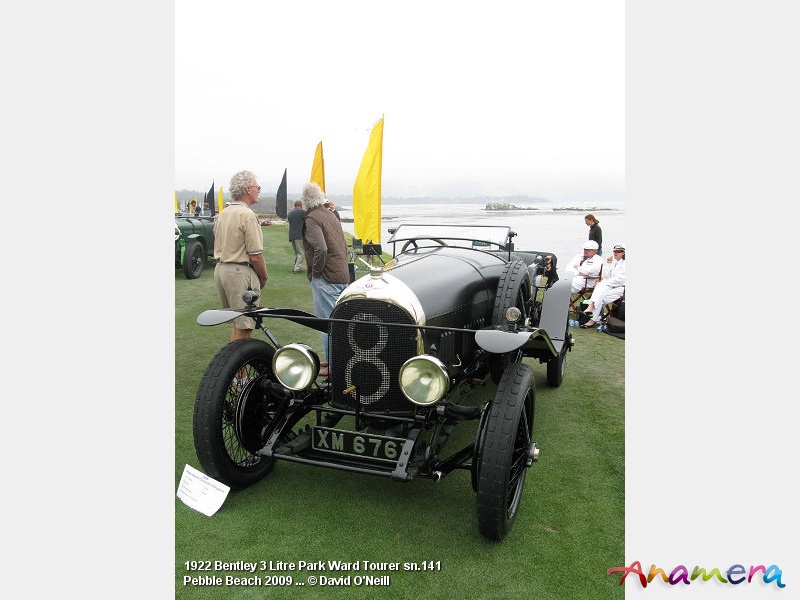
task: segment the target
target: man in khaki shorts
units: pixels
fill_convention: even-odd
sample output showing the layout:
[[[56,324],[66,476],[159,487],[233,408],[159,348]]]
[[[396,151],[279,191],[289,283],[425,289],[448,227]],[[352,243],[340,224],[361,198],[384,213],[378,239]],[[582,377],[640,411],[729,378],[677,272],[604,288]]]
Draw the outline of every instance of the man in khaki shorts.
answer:
[[[261,290],[269,279],[263,255],[263,234],[256,215],[250,207],[258,201],[258,195],[261,189],[254,174],[249,171],[240,171],[231,178],[229,188],[233,200],[218,216],[214,226],[214,257],[217,261],[214,274],[215,285],[219,295],[222,309],[240,309],[246,307],[241,295],[248,290]],[[255,324],[254,318],[242,316],[234,319],[230,340],[251,338]]]

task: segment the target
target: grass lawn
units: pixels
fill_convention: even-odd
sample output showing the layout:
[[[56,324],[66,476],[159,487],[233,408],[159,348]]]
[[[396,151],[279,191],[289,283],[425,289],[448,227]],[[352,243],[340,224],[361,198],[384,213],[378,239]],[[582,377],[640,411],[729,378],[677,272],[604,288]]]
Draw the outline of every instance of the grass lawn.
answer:
[[[210,518],[175,500],[175,598],[367,598],[378,592],[382,598],[562,599],[585,598],[623,598],[625,589],[606,569],[624,565],[624,351],[625,341],[596,331],[572,328],[577,343],[568,357],[565,381],[557,390],[546,386],[546,367],[530,359],[536,380],[533,438],[541,449],[541,459],[529,469],[519,514],[510,535],[500,543],[485,540],[477,529],[476,502],[468,471],[456,471],[437,483],[422,478],[403,485],[387,479],[279,461],[270,475],[245,491],[231,492],[220,510]],[[192,419],[195,395],[204,369],[215,353],[229,341],[230,324],[204,328],[194,322],[201,311],[220,306],[213,284],[213,265],[209,264],[199,279],[186,280],[181,270],[175,271],[175,491],[186,463],[200,470],[193,446]],[[313,313],[310,285],[305,275],[291,274],[294,255],[285,224],[263,227],[269,281],[262,291],[261,306],[298,308]],[[359,571],[322,571],[296,570],[256,571],[263,585],[184,585],[184,576],[252,576],[244,571],[213,571],[213,562],[288,562],[359,562]],[[319,333],[296,324],[275,319],[269,327],[280,343],[302,342],[322,351]],[[309,586],[308,576],[351,577],[350,586]],[[389,576],[389,586],[355,585],[355,576]],[[305,586],[265,586],[269,575],[290,576]],[[364,569],[361,561],[399,563],[398,571]],[[186,571],[186,561],[212,561],[211,571]],[[404,570],[405,562],[422,566],[423,561],[433,561],[434,570]],[[472,425],[465,425],[463,435],[472,435]]]

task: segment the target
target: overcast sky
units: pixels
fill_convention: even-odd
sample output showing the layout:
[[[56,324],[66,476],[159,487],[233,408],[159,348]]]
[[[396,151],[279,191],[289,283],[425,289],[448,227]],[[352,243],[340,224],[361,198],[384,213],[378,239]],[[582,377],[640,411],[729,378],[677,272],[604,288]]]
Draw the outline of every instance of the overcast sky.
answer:
[[[534,0],[488,2],[411,0],[379,2],[296,0],[289,2],[233,0],[227,2],[177,0],[175,36],[175,189],[207,189],[213,180],[227,191],[230,176],[240,168],[254,171],[268,194],[274,193],[286,168],[289,194],[297,194],[309,177],[316,145],[323,141],[327,193],[350,194],[373,125],[384,115],[383,196],[527,195],[580,200],[624,198],[625,162],[625,1],[580,1],[565,3]]]

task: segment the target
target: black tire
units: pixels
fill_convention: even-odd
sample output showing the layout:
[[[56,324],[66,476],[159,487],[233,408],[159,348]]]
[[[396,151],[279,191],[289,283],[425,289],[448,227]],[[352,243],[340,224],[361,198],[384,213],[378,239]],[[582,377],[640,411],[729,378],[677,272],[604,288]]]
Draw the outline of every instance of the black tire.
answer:
[[[269,434],[280,405],[265,395],[261,384],[267,379],[274,380],[271,364],[275,350],[263,340],[244,339],[231,342],[219,351],[206,368],[198,390],[194,409],[193,430],[196,453],[204,472],[234,489],[242,489],[262,479],[272,470],[275,460],[257,454]],[[245,374],[249,382],[241,390],[233,382],[237,374]]]
[[[488,539],[501,540],[509,533],[517,516],[528,467],[531,461],[529,457],[535,405],[534,399],[533,372],[530,366],[522,363],[517,363],[507,368],[498,387],[482,436],[478,467],[477,500],[478,523],[481,534]]]
[[[505,315],[508,308],[515,306],[521,310],[520,322],[524,322],[530,315],[531,282],[530,275],[523,260],[515,260],[507,264],[499,280],[492,317],[492,325],[505,327],[507,323]],[[511,364],[520,361],[522,357],[521,350],[503,355],[493,356],[490,360],[490,374],[493,382],[497,384],[506,368]]]
[[[547,382],[550,387],[559,387],[563,382],[565,374],[567,356],[570,346],[570,334],[567,326],[565,333],[564,342],[558,356],[547,361]]]
[[[204,249],[202,243],[197,240],[190,240],[187,244],[184,254],[183,263],[183,269],[186,279],[192,279],[199,278],[204,268],[206,258]]]

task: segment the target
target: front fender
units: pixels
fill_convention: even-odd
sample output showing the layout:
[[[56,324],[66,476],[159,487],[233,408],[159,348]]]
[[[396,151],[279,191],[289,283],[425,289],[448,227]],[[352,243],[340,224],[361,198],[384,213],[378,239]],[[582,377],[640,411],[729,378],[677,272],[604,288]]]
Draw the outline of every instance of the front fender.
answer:
[[[541,329],[511,332],[494,329],[478,330],[475,335],[475,341],[481,348],[493,354],[503,354],[517,350],[522,349],[524,353],[536,356],[556,356],[558,353],[546,332]]]
[[[571,288],[571,278],[565,278],[556,282],[544,295],[539,323],[539,327],[548,332],[549,337],[555,340],[564,341],[568,318],[569,303]]]
[[[202,326],[212,326],[229,322],[240,316],[276,318],[283,318],[304,325],[322,332],[327,332],[331,320],[320,318],[306,312],[289,308],[257,308],[253,309],[230,310],[222,309],[212,309],[202,312],[197,318],[197,323]]]
[[[197,318],[197,323],[202,326],[212,326],[222,324],[231,321],[244,313],[242,311],[224,310],[215,309],[202,312]]]

